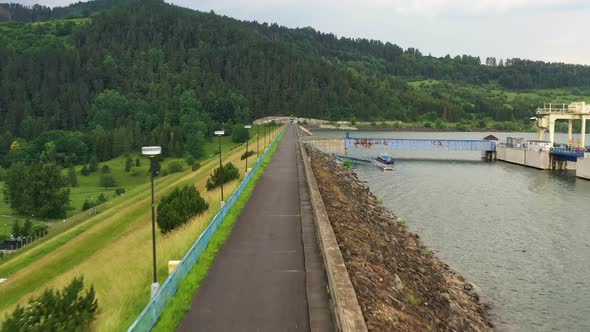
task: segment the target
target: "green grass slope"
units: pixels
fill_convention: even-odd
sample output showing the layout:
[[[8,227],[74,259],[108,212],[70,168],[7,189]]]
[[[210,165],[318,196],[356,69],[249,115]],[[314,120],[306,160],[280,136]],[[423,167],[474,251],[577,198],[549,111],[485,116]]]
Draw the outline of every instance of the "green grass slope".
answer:
[[[151,224],[149,183],[145,183],[110,201],[102,212],[89,218],[8,260],[0,262],[0,275],[9,279],[0,285],[0,317],[4,317],[18,303],[24,304],[30,296],[37,295],[46,287],[61,287],[76,275],[83,275],[88,283],[95,285],[101,312],[93,328],[99,331],[109,331],[125,329],[148,301],[151,272]],[[196,173],[188,170],[159,179],[157,197],[181,185],[194,184],[210,206],[209,210],[180,229],[167,235],[157,234],[158,268],[158,278],[161,283],[166,278],[168,260],[181,258],[216,213],[220,205],[220,190],[208,191],[204,189],[207,178],[218,162],[218,158],[209,158]],[[240,158],[246,147],[242,145],[222,155],[224,162],[233,162],[240,170],[246,165]],[[223,187],[228,195],[235,190],[239,182],[235,181]]]

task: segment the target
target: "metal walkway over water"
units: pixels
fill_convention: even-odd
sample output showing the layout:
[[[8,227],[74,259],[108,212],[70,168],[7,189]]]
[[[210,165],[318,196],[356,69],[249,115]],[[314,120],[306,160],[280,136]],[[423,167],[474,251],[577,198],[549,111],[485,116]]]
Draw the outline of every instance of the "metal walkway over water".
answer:
[[[378,161],[374,159],[361,158],[350,156],[338,154],[333,154],[338,160],[343,161],[347,160],[354,164],[367,165],[372,165],[377,167],[385,171],[391,171],[396,170],[390,165],[388,165]]]
[[[348,132],[345,139],[345,149],[380,149],[403,150],[443,151],[479,151],[488,152],[496,150],[496,141],[486,140],[462,140],[430,139],[411,139],[389,138],[352,138]]]

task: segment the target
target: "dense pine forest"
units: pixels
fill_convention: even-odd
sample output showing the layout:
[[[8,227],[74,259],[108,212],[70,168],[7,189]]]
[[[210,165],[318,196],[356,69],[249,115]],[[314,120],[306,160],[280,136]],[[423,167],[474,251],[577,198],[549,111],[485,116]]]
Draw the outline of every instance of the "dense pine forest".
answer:
[[[309,28],[291,29],[272,24],[240,21],[227,17],[176,7],[157,0],[99,0],[60,8],[0,4],[0,41],[0,166],[5,168],[16,162],[53,161],[64,166],[84,163],[93,158],[103,161],[133,151],[146,144],[159,144],[168,156],[201,155],[203,143],[215,129],[245,123],[267,115],[292,115],[332,120],[371,121],[395,120],[417,123],[426,121],[443,128],[446,122],[518,130],[542,102],[569,102],[590,97],[590,66],[511,59],[480,58],[464,55],[439,58],[424,54],[419,50],[373,40],[341,38]]]

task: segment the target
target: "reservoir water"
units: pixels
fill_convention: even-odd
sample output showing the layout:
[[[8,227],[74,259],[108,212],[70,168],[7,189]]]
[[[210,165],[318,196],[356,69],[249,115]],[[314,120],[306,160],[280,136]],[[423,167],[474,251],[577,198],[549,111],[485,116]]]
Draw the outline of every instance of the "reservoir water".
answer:
[[[476,286],[481,296],[492,305],[493,320],[499,331],[590,331],[590,181],[576,178],[574,172],[543,171],[501,162],[485,163],[480,160],[481,153],[419,152],[403,152],[387,151],[396,161],[396,172],[384,172],[372,166],[355,166],[355,170],[361,180],[367,181],[371,190],[396,215],[406,220],[410,230],[416,232],[438,257]],[[436,138],[445,139],[479,139],[491,133],[353,132],[351,136],[362,137]],[[535,139],[535,133],[492,133],[503,141],[508,136]],[[315,135],[343,137],[344,133],[336,131],[324,132],[319,130]],[[565,142],[567,137],[558,133],[556,140]]]

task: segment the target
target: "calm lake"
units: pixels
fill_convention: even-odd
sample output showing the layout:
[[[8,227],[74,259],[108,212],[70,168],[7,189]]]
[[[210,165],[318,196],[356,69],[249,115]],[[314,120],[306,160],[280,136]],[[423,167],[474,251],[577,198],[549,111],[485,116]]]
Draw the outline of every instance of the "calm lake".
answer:
[[[417,233],[436,255],[477,287],[481,296],[493,306],[493,319],[499,331],[590,331],[590,181],[576,178],[574,172],[543,171],[502,162],[486,163],[480,160],[481,153],[467,152],[397,152],[385,151],[396,160],[394,172],[384,172],[372,166],[353,166],[360,179],[368,182],[372,192],[394,213],[407,221],[409,229]],[[480,139],[490,133],[410,132],[350,132],[353,137],[434,138],[444,139]],[[502,140],[509,136],[536,139],[535,133],[491,133]],[[316,131],[314,135],[344,137],[343,131]],[[556,134],[556,141],[566,143],[566,135]],[[379,151],[371,151],[372,156],[378,155]]]

